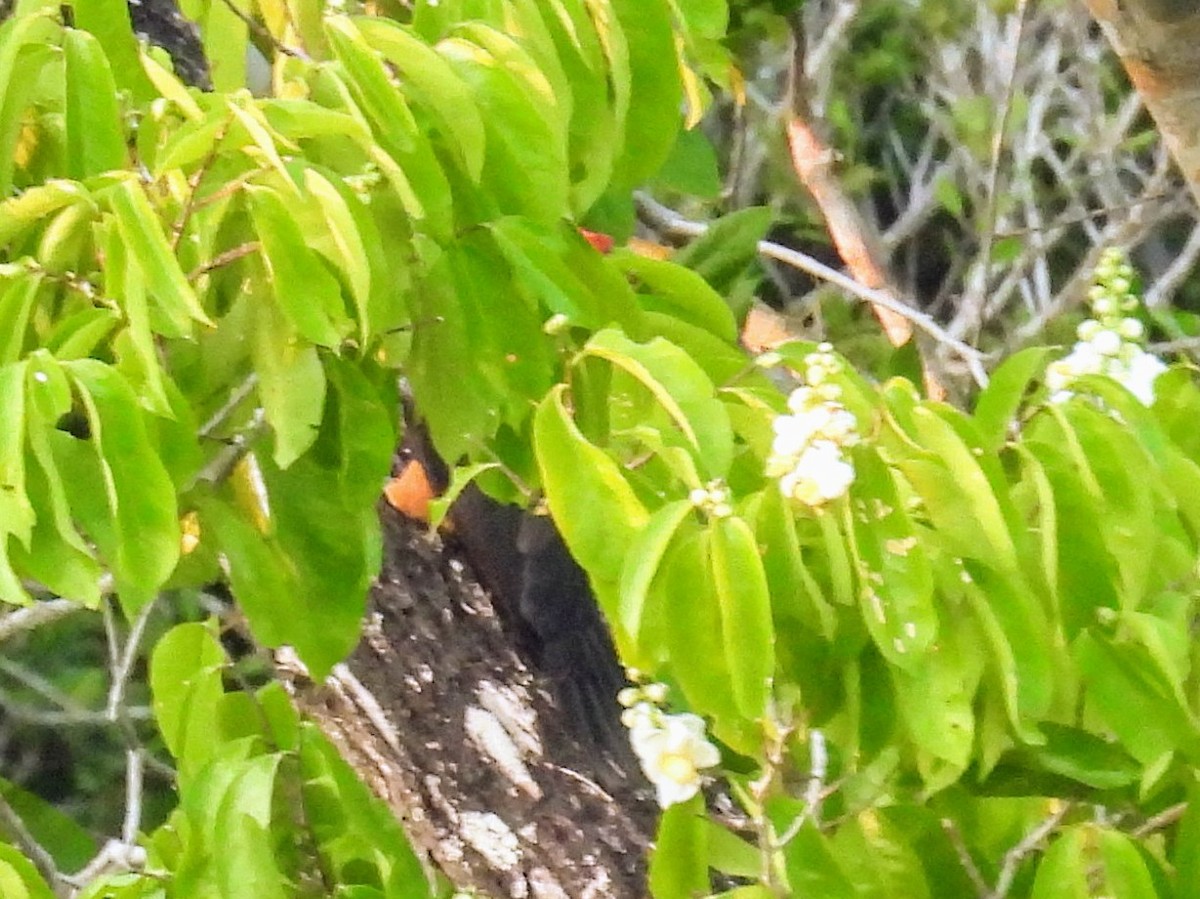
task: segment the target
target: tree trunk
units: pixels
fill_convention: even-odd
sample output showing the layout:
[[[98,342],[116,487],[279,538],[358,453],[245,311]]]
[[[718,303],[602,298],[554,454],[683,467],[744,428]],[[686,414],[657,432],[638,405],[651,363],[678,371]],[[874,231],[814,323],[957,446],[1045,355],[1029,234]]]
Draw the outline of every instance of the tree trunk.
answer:
[[[549,691],[522,664],[484,591],[442,541],[385,506],[382,511],[385,539],[385,565],[371,596],[363,640],[353,655],[323,686],[309,683],[293,658],[280,661],[301,710],[318,723],[348,761],[403,822],[415,846],[425,852],[458,886],[472,886],[495,897],[640,897],[646,895],[644,866],[656,813],[644,790],[601,756],[580,746],[562,710],[555,707]]]
[[[1133,84],[1146,104],[1194,196],[1200,203],[1200,4],[1193,0],[1086,0],[1088,7],[1118,54]]]

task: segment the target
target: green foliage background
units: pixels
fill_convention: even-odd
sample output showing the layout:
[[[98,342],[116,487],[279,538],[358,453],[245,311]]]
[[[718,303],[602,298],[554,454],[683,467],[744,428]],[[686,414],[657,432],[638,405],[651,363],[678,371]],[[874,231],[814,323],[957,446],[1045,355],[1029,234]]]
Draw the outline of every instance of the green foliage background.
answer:
[[[625,661],[674,686],[680,703],[705,716],[724,750],[727,782],[749,822],[736,833],[706,815],[700,798],[664,814],[650,888],[664,899],[708,893],[710,867],[745,879],[730,895],[897,896],[1027,895],[1035,897],[1200,895],[1195,793],[1200,741],[1194,626],[1200,529],[1200,396],[1186,367],[1162,377],[1152,409],[1105,380],[1068,405],[1048,405],[1039,376],[1052,355],[1039,347],[1011,357],[966,411],[926,399],[904,378],[876,380],[848,365],[836,378],[863,435],[851,495],[816,513],[787,504],[763,469],[785,393],[738,345],[738,283],[769,218],[743,211],[670,262],[593,250],[576,225],[629,232],[633,190],[687,156],[682,121],[732,76],[721,0],[426,0],[390,16],[323,15],[319,2],[258,3],[269,40],[300,51],[275,60],[271,97],[245,91],[247,26],[221,2],[184,4],[203,25],[216,91],[185,89],[160,52],[139,55],[122,0],[81,4],[68,28],[56,4],[23,0],[0,34],[0,599],[26,605],[31,587],[96,608],[111,593],[131,620],[156,598],[226,578],[258,642],[293,646],[318,678],[352,649],[381,546],[374,504],[397,442],[398,376],[405,377],[444,457],[459,460],[497,497],[525,502],[541,496],[591,580]],[[149,671],[156,724],[178,770],[179,805],[145,838],[146,870],[92,882],[82,896],[415,896],[435,892],[397,827],[273,682],[248,693],[229,689],[213,626],[189,622],[157,636]],[[65,870],[86,859],[87,834],[31,795],[7,784],[3,791]],[[51,896],[30,861],[0,844],[0,895]],[[735,514],[707,519],[687,496],[713,479],[729,484]],[[784,367],[799,372],[813,344],[793,341],[777,350]],[[689,183],[682,163],[661,176]]]

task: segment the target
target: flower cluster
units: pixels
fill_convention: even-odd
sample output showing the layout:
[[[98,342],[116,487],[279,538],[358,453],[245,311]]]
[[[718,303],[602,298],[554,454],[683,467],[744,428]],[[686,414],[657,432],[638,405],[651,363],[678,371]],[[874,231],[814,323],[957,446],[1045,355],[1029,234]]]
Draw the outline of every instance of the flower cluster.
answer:
[[[1158,357],[1144,350],[1139,342],[1144,335],[1143,325],[1138,319],[1125,315],[1138,309],[1139,301],[1133,290],[1133,271],[1119,250],[1109,248],[1102,256],[1095,273],[1096,284],[1089,290],[1089,299],[1094,317],[1083,321],[1077,328],[1078,341],[1068,355],[1047,367],[1045,381],[1051,392],[1050,402],[1061,403],[1074,395],[1070,387],[1077,378],[1090,375],[1107,375],[1125,387],[1147,406],[1154,402],[1154,381],[1167,367]]]
[[[777,417],[773,424],[775,436],[766,468],[768,476],[778,478],[783,495],[815,508],[843,495],[854,480],[856,470],[843,453],[844,448],[854,445],[859,439],[855,417],[840,402],[841,388],[830,379],[840,371],[841,364],[828,343],[821,343],[816,351],[805,358],[805,385],[793,391],[787,401],[791,414]]]
[[[630,731],[631,744],[645,774],[655,788],[658,803],[663,808],[688,800],[698,792],[702,782],[701,769],[713,767],[720,762],[719,750],[707,740],[705,722],[698,716],[690,713],[668,714],[660,708],[666,698],[667,688],[661,682],[626,688],[617,697],[625,709],[620,720]]]
[[[734,512],[729,502],[730,496],[729,491],[723,480],[717,479],[707,483],[704,487],[694,489],[689,494],[689,499],[694,506],[700,509],[709,516],[715,518],[723,518],[729,516]]]

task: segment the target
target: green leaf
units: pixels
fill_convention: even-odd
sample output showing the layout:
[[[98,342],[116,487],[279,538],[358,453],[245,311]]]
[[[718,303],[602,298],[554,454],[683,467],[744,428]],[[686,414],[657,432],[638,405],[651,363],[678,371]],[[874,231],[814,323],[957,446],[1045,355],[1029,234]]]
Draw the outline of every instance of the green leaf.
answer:
[[[1023,445],[1040,465],[1052,488],[1055,511],[1055,530],[1058,609],[1067,639],[1074,639],[1080,630],[1094,624],[1098,610],[1119,608],[1116,564],[1107,550],[1102,532],[1105,520],[1101,507],[1103,502],[1090,468],[1078,453],[1067,449],[1073,440],[1072,432],[1055,424],[1052,430],[1032,432]]]
[[[746,718],[757,720],[765,715],[775,668],[775,639],[768,586],[754,534],[742,519],[735,517],[720,518],[711,524],[711,569],[720,608],[726,658],[733,680],[733,692],[740,711]]]
[[[660,820],[656,842],[649,866],[649,889],[654,899],[684,899],[708,893],[710,889],[708,873],[708,829],[701,796],[697,796],[687,802],[675,804],[665,810]]]
[[[171,337],[191,336],[193,319],[209,326],[213,324],[202,308],[192,287],[185,277],[160,225],[159,219],[140,185],[135,180],[125,180],[106,194],[131,260],[139,266],[146,285],[169,326],[161,329],[164,336]]]
[[[131,22],[128,7],[124,0],[89,0],[74,7],[75,26],[91,33],[98,39],[120,89],[131,91],[135,100],[141,104],[153,98],[156,94],[142,67],[138,44]]]
[[[717,200],[722,187],[716,152],[711,142],[701,129],[693,128],[679,133],[671,152],[658,175],[657,181],[666,189],[705,200]]]
[[[977,455],[951,423],[927,406],[919,405],[913,410],[912,421],[920,445],[937,459],[941,473],[925,467],[918,475],[918,468],[900,463],[900,467],[922,494],[931,515],[941,531],[961,525],[965,517],[970,522],[972,534],[958,534],[963,541],[979,541],[964,554],[981,560],[1004,572],[1016,572],[1019,568],[1015,545],[1001,504],[1004,493],[997,491],[981,464],[987,460],[980,451]]]
[[[349,870],[343,860],[357,864],[366,861],[385,869],[386,895],[415,899],[425,899],[432,895],[427,871],[412,849],[407,837],[390,809],[366,788],[358,774],[349,767],[317,727],[310,723],[302,723],[300,730],[299,760],[304,781],[304,797],[306,814],[314,835],[336,870]],[[381,848],[387,860],[378,857]]]
[[[676,254],[675,262],[698,273],[721,295],[728,295],[750,266],[757,263],[759,242],[765,237],[774,217],[773,210],[767,207],[748,207],[727,215],[713,223],[701,237]]]
[[[359,224],[365,218],[360,201],[343,186],[339,187],[314,168],[306,168],[303,175],[304,186],[319,208],[326,233],[306,236],[311,245],[323,237],[316,247],[339,268],[350,287],[358,320],[359,345],[366,345],[372,334],[372,266]],[[336,284],[328,284],[324,303],[332,303],[329,309],[330,318],[342,319],[343,311]],[[329,321],[317,322],[318,328],[333,330]],[[311,267],[312,263],[304,259],[299,268]]]
[[[36,515],[27,497],[25,481],[25,456],[24,449],[26,421],[25,404],[25,385],[26,363],[22,362],[0,366],[0,421],[4,421],[4,427],[0,429],[0,534],[13,535],[24,544],[28,544]]]
[[[1018,753],[1021,765],[1034,770],[1043,770],[1099,790],[1109,790],[1127,786],[1137,782],[1142,770],[1136,760],[1105,735],[1099,736],[1080,729],[1047,722],[1040,726],[1047,739],[1045,745],[1029,748]]]
[[[1072,827],[1061,833],[1046,852],[1038,867],[1030,899],[1086,899],[1093,895],[1088,885],[1088,872],[1092,864],[1086,853],[1086,833],[1083,827]]]
[[[623,250],[612,253],[611,260],[624,271],[637,277],[665,307],[664,311],[705,330],[730,343],[737,339],[737,325],[729,306],[721,296],[698,274],[675,263],[653,259]]]
[[[796,622],[806,631],[830,643],[834,638],[837,626],[834,609],[804,561],[797,532],[794,511],[780,490],[768,486],[758,507],[755,531],[759,541],[764,545],[763,563],[776,615],[784,615]]]
[[[46,66],[56,63],[56,48],[61,39],[62,29],[56,18],[46,14],[25,14],[15,16],[6,26],[0,46],[0,197],[7,197],[12,189],[13,173],[16,163],[16,147],[27,121],[26,109],[39,80],[38,76]],[[0,219],[0,233],[4,232]]]
[[[510,36],[479,23],[466,23],[456,30],[455,36],[439,44],[439,50],[470,89],[480,107],[487,132],[486,154],[482,177],[504,213],[518,214],[546,225],[559,221],[569,210],[569,170],[567,158],[567,133],[568,111],[562,108],[552,88],[526,50]]]
[[[706,820],[709,863],[710,867],[721,872],[744,878],[756,878],[762,873],[762,853],[758,846],[735,834],[724,825],[713,820]]]
[[[94,222],[98,211],[96,205],[89,200],[68,205],[53,215],[41,233],[35,255],[47,273],[67,277],[69,272],[75,272],[86,266],[92,248]]]
[[[98,848],[95,840],[88,831],[68,814],[37,795],[0,778],[0,795],[17,815],[26,829],[39,845],[51,854],[61,870],[77,870],[82,868],[95,857]],[[11,848],[0,841],[0,851]],[[8,894],[0,892],[6,899]]]
[[[860,895],[842,869],[841,864],[829,845],[827,838],[810,821],[801,826],[784,848],[784,854],[789,888],[795,896],[819,896],[823,899],[856,899]]]
[[[651,584],[658,574],[665,555],[681,523],[694,510],[691,501],[678,500],[667,504],[655,511],[630,547],[622,569],[620,581],[619,620],[626,633],[636,642],[641,630],[643,610]]]
[[[980,394],[976,402],[974,419],[986,450],[995,452],[1000,449],[1007,439],[1015,414],[1025,400],[1033,382],[1041,373],[1047,360],[1055,351],[1050,347],[1031,347],[1020,351],[1007,359],[992,373],[989,383]]]
[[[453,219],[452,198],[449,184],[428,140],[420,130],[409,107],[375,51],[369,47],[353,24],[343,17],[332,16],[325,19],[326,33],[335,54],[344,67],[357,103],[369,121],[385,156],[394,161],[384,172],[392,181],[408,214],[434,236],[447,238],[451,232]],[[376,158],[381,164],[388,160]]]
[[[175,626],[157,642],[150,660],[150,681],[156,723],[168,748],[179,763],[183,775],[196,772],[205,765],[219,744],[215,738],[219,731],[217,722],[218,706],[224,693],[221,678],[221,670],[227,662],[225,656],[209,624],[189,623]]]
[[[356,24],[366,43],[380,52],[403,76],[401,88],[431,113],[438,127],[449,140],[448,147],[455,155],[472,182],[479,183],[483,169],[485,148],[485,125],[473,93],[441,55],[401,25],[382,18],[357,18]]]
[[[284,469],[303,455],[316,439],[323,412],[326,392],[326,379],[316,348],[299,338],[280,310],[259,293],[254,296],[251,310],[253,325],[251,350],[255,371],[259,378],[259,393],[267,420],[274,432],[274,461]]]
[[[223,849],[215,855],[216,878],[223,895],[235,899],[285,899],[293,892],[285,887],[289,880],[280,869],[274,854],[274,839],[270,829],[273,792],[281,755],[276,753],[251,759],[240,765],[237,776],[229,785],[221,801],[213,832],[213,844]]]
[[[538,465],[549,508],[573,555],[587,571],[608,618],[617,621],[616,591],[626,556],[637,535],[648,524],[650,516],[611,458],[585,438],[566,409],[566,386],[560,385],[552,390],[538,407],[534,420],[534,441]],[[583,509],[589,510],[587,515],[577,514]]]
[[[856,472],[854,492],[856,510],[845,530],[853,537],[851,544],[858,568],[862,616],[878,648],[891,664],[900,668],[919,667],[938,637],[938,618],[933,603],[933,573],[923,542],[908,513],[891,471],[872,447],[854,454]]]
[[[71,393],[67,377],[55,360],[43,351],[38,351],[31,358],[26,381],[28,422],[27,433],[28,447],[36,463],[27,468],[27,484],[32,505],[40,512],[28,553],[18,547],[14,547],[14,558],[20,568],[58,595],[72,598],[93,608],[99,605],[102,570],[93,549],[77,531],[66,485],[55,459],[49,433],[56,430],[58,421],[71,410]]]
[[[596,0],[590,4],[570,3],[549,5],[532,0],[523,0],[522,5],[541,17],[548,40],[528,43],[529,48],[559,97],[569,101],[570,172],[572,183],[571,209],[577,218],[594,206],[609,184],[617,156],[621,153],[622,126],[628,103],[629,79],[627,48],[624,35],[616,25],[610,1]]]
[[[1088,703],[1131,755],[1148,766],[1166,753],[1178,752],[1195,764],[1200,757],[1200,724],[1190,709],[1179,682],[1172,679],[1169,671],[1163,669],[1145,647],[1126,639],[1110,639],[1093,631],[1081,633],[1074,643],[1074,654],[1083,675]]]
[[[151,597],[172,573],[180,554],[180,535],[174,485],[150,442],[136,396],[125,380],[112,368],[96,360],[83,359],[63,365],[76,385],[88,417],[92,438],[100,461],[104,490],[112,518],[117,554],[112,563],[123,605],[130,614]]]
[[[293,328],[305,338],[315,344],[330,347],[336,346],[341,340],[340,326],[345,324],[344,309],[339,285],[319,259],[306,245],[304,236],[282,197],[272,189],[247,186],[246,191],[276,304]]]
[[[338,477],[341,494],[350,508],[366,508],[372,506],[378,497],[381,485],[388,476],[398,441],[394,424],[399,418],[399,399],[393,394],[380,389],[368,379],[368,375],[375,375],[387,383],[391,380],[390,373],[382,374],[366,363],[354,364],[335,357],[327,360],[326,370],[336,403],[338,450]]]
[[[134,360],[148,408],[158,415],[171,416],[170,404],[167,398],[159,347],[153,334],[151,313],[141,269],[129,261],[125,246],[118,229],[109,222],[109,227],[103,228],[99,242],[105,254],[106,272],[106,292],[118,300],[128,323],[127,329],[121,336],[126,338],[121,354]],[[122,358],[127,363],[131,360]]]
[[[494,384],[488,381],[481,367],[473,364],[460,367],[454,379],[445,377],[445,360],[474,359],[475,345],[469,319],[456,289],[454,255],[447,252],[430,265],[428,276],[417,285],[410,300],[414,332],[407,373],[412,385],[417,407],[422,411],[436,447],[443,458],[457,460],[467,453],[478,449],[494,432],[499,423],[496,409],[501,402]]]
[[[1193,776],[1187,786],[1187,807],[1176,831],[1171,856],[1176,872],[1176,896],[1181,897],[1200,895],[1200,832],[1200,785]]]
[[[615,329],[606,329],[594,335],[585,348],[586,354],[600,357],[627,372],[647,389],[680,430],[709,478],[722,477],[727,474],[733,455],[733,433],[725,407],[716,397],[713,386],[701,368],[682,350],[658,337],[644,344],[634,342]]]
[[[1159,895],[1155,888],[1149,872],[1136,844],[1127,835],[1111,830],[1105,829],[1098,832],[1100,855],[1104,865],[1106,885],[1111,895],[1127,899],[1158,899]]]
[[[753,754],[758,748],[755,736],[747,734],[733,695],[732,678],[726,654],[720,605],[711,573],[711,531],[686,518],[663,563],[661,574],[652,582],[646,608],[642,644],[651,644],[646,636],[657,636],[656,645],[648,645],[647,649],[665,650],[666,662],[671,678],[679,684],[691,709],[712,719],[714,735],[739,751]],[[650,656],[650,665],[658,664],[658,659]],[[652,624],[658,630],[649,634]]]
[[[923,654],[915,665],[903,668],[894,665],[890,670],[895,686],[897,705],[912,740],[921,751],[918,762],[926,788],[931,793],[950,786],[957,781],[970,763],[975,735],[974,695],[982,670],[982,658],[968,659],[969,654],[979,655],[977,647],[964,645],[962,641],[949,636],[939,642],[938,651]]]
[[[612,7],[628,42],[629,71],[631,76],[629,105],[625,120],[624,151],[618,162],[613,180],[622,190],[635,187],[656,173],[668,156],[681,123],[680,108],[683,97],[674,35],[666,5],[645,3],[640,0],[613,0]]]
[[[907,899],[929,899],[931,892],[921,859],[913,847],[911,834],[872,810],[864,813],[843,825],[832,838],[834,853],[844,872],[861,894],[882,899],[903,896]]]
[[[1044,742],[1032,724],[1044,716],[1054,701],[1056,687],[1066,688],[1068,681],[1061,675],[1065,660],[1054,650],[1049,621],[1026,585],[1008,580],[992,571],[969,564],[962,569],[968,578],[962,589],[969,608],[980,627],[988,649],[988,664],[1001,690],[1012,727],[1029,744]]]
[[[224,3],[206,3],[204,16],[184,11],[197,25],[204,43],[204,54],[208,62],[215,91],[229,93],[247,87],[246,73],[247,69],[249,26],[236,9]]]
[[[271,647],[291,644],[314,678],[322,679],[353,647],[358,638],[367,589],[380,563],[378,524],[371,505],[350,509],[338,485],[339,471],[321,468],[308,456],[282,471],[265,459],[259,462],[271,511],[267,533],[251,522],[253,516],[216,499],[201,500],[198,504],[204,534],[212,534],[227,561],[231,587],[258,642]]]
[[[33,863],[14,847],[0,842],[0,894],[9,899],[54,899],[55,895],[38,872]]]
[[[1076,442],[1098,486],[1101,499],[1096,508],[1100,516],[1100,533],[1109,552],[1117,564],[1119,599],[1124,608],[1137,608],[1147,594],[1161,560],[1156,557],[1155,549],[1160,531],[1156,518],[1153,494],[1158,485],[1157,467],[1130,427],[1115,421],[1108,415],[1079,402],[1069,403],[1064,411],[1064,420],[1072,431],[1072,443]]]
[[[81,180],[106,171],[125,168],[128,162],[123,118],[118,102],[117,86],[100,42],[86,31],[67,29],[64,34],[63,45],[66,75],[66,96],[65,113],[68,172],[73,179]]]
[[[9,246],[26,231],[41,225],[55,213],[67,207],[89,200],[89,195],[83,186],[70,181],[51,179],[42,184],[32,186],[17,196],[6,199],[0,206],[0,245]]]
[[[575,230],[542,228],[520,218],[508,217],[491,224],[489,230],[510,265],[517,282],[552,313],[566,316],[570,325],[597,330],[617,324],[632,334],[642,322],[642,313],[636,298],[625,277],[590,246]]]

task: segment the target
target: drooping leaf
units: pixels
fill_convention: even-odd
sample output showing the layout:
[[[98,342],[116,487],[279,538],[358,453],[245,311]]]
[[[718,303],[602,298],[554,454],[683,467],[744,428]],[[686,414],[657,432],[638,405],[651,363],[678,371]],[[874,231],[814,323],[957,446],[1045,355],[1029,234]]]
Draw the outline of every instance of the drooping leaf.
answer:
[[[316,348],[298,336],[281,311],[260,292],[255,298],[251,312],[253,330],[251,351],[265,415],[274,432],[274,460],[281,467],[286,467],[303,455],[316,439],[323,412],[326,392],[326,379]]]
[[[690,896],[705,894],[709,891],[707,829],[702,800],[697,796],[690,801],[669,806],[660,819],[655,851],[651,858],[649,876],[650,894],[657,899],[683,899]]]
[[[658,574],[664,557],[683,519],[693,511],[690,501],[676,500],[655,511],[631,546],[622,570],[620,581],[619,619],[627,634],[636,641],[641,629],[643,610],[651,584]]]
[[[195,772],[207,762],[217,745],[217,707],[223,692],[220,670],[226,662],[225,655],[208,624],[189,623],[176,626],[157,642],[150,661],[150,682],[156,721],[168,748],[176,759],[184,773]]]
[[[174,486],[150,441],[135,393],[114,369],[96,360],[84,359],[64,365],[75,384],[88,417],[91,436],[100,463],[103,489],[112,518],[116,557],[112,560],[122,601],[131,613],[151,597],[172,573],[180,554],[180,533]]]
[[[622,251],[613,255],[613,261],[625,271],[635,276],[650,289],[672,314],[708,331],[721,339],[731,342],[736,339],[737,326],[729,306],[719,294],[711,288],[705,280],[696,273],[679,265],[638,255],[628,251]]]
[[[356,102],[369,122],[385,155],[394,160],[393,167],[385,167],[385,174],[392,178],[408,213],[434,236],[445,237],[451,232],[452,198],[449,184],[428,140],[421,132],[400,90],[392,81],[382,62],[350,21],[341,17],[328,17],[325,21],[326,33],[335,54],[344,67]]]
[[[1024,400],[1034,378],[1040,373],[1053,350],[1045,347],[1032,347],[1023,350],[1006,359],[991,375],[988,385],[980,394],[976,403],[974,419],[987,449],[994,451],[1000,448],[1008,436],[1008,430],[1013,423],[1013,417]]]
[[[380,18],[363,18],[355,22],[366,42],[381,53],[403,75],[401,88],[431,113],[448,140],[448,148],[458,159],[468,177],[477,184],[482,174],[485,150],[485,126],[474,95],[442,56],[399,24]]]
[[[521,215],[548,226],[569,211],[569,176],[567,158],[567,118],[550,85],[518,42],[494,29],[475,23],[461,26],[454,36],[438,46],[460,79],[469,86],[480,107],[487,132],[486,153],[482,175],[503,212]]]
[[[727,475],[733,452],[733,436],[725,406],[715,397],[713,386],[701,369],[683,351],[659,337],[643,345],[630,340],[615,329],[606,329],[594,335],[587,345],[586,352],[604,359],[627,372],[648,390],[681,432],[709,478]]]
[[[94,0],[79,5],[74,11],[75,26],[94,35],[98,41],[120,88],[131,91],[137,102],[146,102],[155,96],[154,90],[142,67],[138,44],[131,22],[127,4],[120,0]]]
[[[552,514],[574,556],[587,571],[610,620],[617,620],[616,591],[625,557],[637,534],[649,522],[649,514],[610,457],[585,438],[567,411],[565,385],[551,391],[539,406],[534,419],[534,442],[544,490]]]
[[[307,340],[318,345],[333,347],[339,343],[344,323],[344,308],[338,283],[306,244],[303,235],[281,196],[272,189],[247,187],[251,211],[263,252],[263,256],[276,304],[293,328]]]
[[[66,105],[65,109],[68,173],[73,178],[81,180],[106,171],[125,168],[127,161],[126,140],[115,80],[100,41],[86,31],[66,29],[63,39],[66,75]]]
[[[742,519],[733,516],[719,519],[711,525],[711,570],[720,608],[726,658],[733,680],[733,690],[739,709],[746,718],[756,720],[765,714],[775,668],[775,638],[768,587],[754,534]]]
[[[158,217],[141,186],[135,180],[126,180],[108,192],[107,197],[131,260],[139,266],[148,289],[165,318],[163,336],[176,337],[191,335],[193,320],[208,325],[213,324],[202,308],[193,288],[184,275],[163,231]]]

